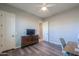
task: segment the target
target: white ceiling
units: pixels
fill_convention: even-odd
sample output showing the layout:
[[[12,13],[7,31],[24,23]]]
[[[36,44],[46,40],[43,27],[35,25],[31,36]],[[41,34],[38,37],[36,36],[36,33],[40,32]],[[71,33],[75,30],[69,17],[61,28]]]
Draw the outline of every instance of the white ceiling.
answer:
[[[54,3],[48,3],[46,4],[51,5],[52,4],[52,6],[50,7],[48,7],[48,11],[45,12],[41,11],[40,10],[41,6],[42,8],[42,3],[11,3],[8,5],[10,5],[23,10],[27,12],[31,13],[39,17],[44,18],[49,17],[58,13],[69,9],[79,5],[79,4],[75,3],[76,4],[72,3],[57,3],[55,4],[54,2],[55,5],[53,7],[53,4]]]

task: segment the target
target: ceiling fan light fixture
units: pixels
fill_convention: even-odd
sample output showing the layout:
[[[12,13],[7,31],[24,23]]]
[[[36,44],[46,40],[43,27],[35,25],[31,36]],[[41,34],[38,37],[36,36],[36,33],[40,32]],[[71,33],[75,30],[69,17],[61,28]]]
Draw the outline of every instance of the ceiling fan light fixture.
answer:
[[[47,6],[46,8],[45,6],[41,8],[42,11],[46,11],[47,10]]]

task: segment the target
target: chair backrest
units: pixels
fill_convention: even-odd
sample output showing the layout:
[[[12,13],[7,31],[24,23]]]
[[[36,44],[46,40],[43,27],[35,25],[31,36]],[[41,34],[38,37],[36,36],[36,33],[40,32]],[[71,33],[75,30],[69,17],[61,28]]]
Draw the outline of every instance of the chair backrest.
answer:
[[[60,38],[60,41],[64,49],[65,45],[66,47],[66,43],[64,39],[65,38]]]

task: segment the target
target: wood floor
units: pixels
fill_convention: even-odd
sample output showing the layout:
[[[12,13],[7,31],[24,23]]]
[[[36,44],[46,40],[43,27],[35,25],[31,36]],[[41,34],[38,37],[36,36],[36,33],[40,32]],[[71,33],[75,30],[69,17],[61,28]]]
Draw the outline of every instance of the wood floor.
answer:
[[[24,48],[20,48],[6,52],[9,56],[62,56],[63,55],[61,51],[61,46],[60,46],[53,44],[52,44],[48,42],[43,41],[43,42],[38,43],[31,46],[26,47]]]

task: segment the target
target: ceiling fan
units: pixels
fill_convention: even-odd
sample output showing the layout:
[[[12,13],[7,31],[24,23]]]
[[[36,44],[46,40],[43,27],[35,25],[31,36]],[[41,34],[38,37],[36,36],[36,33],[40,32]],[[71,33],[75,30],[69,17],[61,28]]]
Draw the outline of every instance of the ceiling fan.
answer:
[[[45,11],[49,10],[48,9],[48,7],[52,7],[56,5],[57,4],[47,3],[49,4],[46,3],[42,3],[44,4],[37,6],[41,8],[40,10]]]
[[[51,3],[44,3],[40,6],[52,7],[56,5],[57,4]]]

